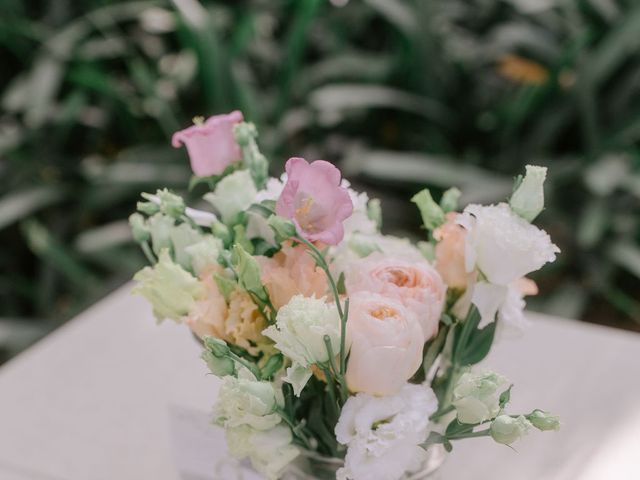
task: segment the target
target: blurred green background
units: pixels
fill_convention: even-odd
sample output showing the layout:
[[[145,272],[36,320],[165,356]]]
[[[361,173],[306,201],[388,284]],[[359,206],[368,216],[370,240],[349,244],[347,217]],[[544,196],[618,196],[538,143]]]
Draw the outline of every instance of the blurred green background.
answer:
[[[6,359],[127,280],[145,261],[131,241],[126,220],[140,192],[166,186],[181,191],[190,176],[186,154],[168,146],[172,132],[189,124],[192,117],[239,109],[260,128],[262,148],[272,160],[273,173],[280,173],[284,159],[294,155],[333,160],[356,185],[383,199],[386,232],[419,235],[418,216],[407,199],[425,185],[437,191],[454,184],[465,191],[464,201],[498,202],[509,194],[513,178],[528,162],[549,166],[547,209],[538,219],[564,251],[558,261],[538,274],[542,294],[529,302],[532,309],[636,330],[640,327],[640,4],[634,0],[248,0],[210,1],[2,0],[0,8],[0,359]]]

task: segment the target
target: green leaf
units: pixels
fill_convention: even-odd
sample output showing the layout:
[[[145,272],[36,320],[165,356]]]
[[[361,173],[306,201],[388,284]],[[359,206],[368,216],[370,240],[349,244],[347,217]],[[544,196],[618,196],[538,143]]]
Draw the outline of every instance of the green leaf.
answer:
[[[449,424],[445,430],[445,434],[447,437],[456,435],[472,431],[476,424],[468,424],[460,423],[455,417]]]
[[[340,295],[342,295],[346,294],[345,277],[344,272],[341,272],[339,278],[338,276],[337,285],[337,290]]]
[[[496,323],[495,321],[481,329],[475,330],[473,334],[471,335],[469,343],[465,346],[460,358],[460,363],[463,365],[472,365],[477,363],[486,357],[490,350],[495,335]]]
[[[273,355],[269,358],[264,366],[261,370],[261,378],[264,380],[270,380],[273,375],[281,369],[284,363],[284,359],[283,355],[278,353],[278,354]]]

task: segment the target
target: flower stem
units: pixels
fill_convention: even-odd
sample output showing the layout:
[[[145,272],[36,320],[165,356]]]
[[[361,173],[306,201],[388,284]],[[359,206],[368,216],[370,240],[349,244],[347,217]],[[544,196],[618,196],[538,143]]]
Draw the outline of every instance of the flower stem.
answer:
[[[325,272],[328,281],[333,295],[341,322],[340,358],[340,374],[344,375],[346,371],[346,325],[348,314],[348,299],[345,301],[344,310],[341,302],[336,282],[332,275],[328,264],[321,251],[312,243],[303,237],[296,235],[295,239],[307,246],[310,250],[319,267]]]

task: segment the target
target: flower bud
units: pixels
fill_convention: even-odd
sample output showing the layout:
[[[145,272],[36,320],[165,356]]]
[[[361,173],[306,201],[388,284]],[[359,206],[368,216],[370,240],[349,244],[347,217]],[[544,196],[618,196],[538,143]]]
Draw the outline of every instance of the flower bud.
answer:
[[[367,205],[367,216],[370,220],[374,221],[379,230],[382,226],[382,212],[380,199],[374,198],[369,201]]]
[[[243,147],[248,145],[252,139],[256,138],[258,134],[256,128],[254,124],[249,122],[242,122],[235,125],[233,131],[235,139],[238,145]]]
[[[173,218],[180,218],[185,212],[186,207],[183,199],[179,196],[170,192],[166,189],[158,190],[156,194],[160,201],[160,211],[165,214]]]
[[[442,196],[440,202],[441,207],[445,213],[456,211],[458,207],[458,202],[461,195],[461,191],[457,188],[453,187],[445,191]]]
[[[559,430],[560,426],[560,421],[559,417],[543,411],[536,409],[530,415],[526,416],[533,426],[542,431],[554,430],[555,431]]]
[[[201,357],[207,364],[211,372],[215,375],[221,377],[229,375],[235,375],[236,373],[235,363],[228,355],[230,352],[229,348],[223,340],[208,336],[204,338],[204,343],[205,349]]]
[[[491,423],[490,432],[493,439],[498,443],[509,445],[513,443],[528,432],[531,427],[531,423],[522,415],[515,418],[507,415],[500,415]]]
[[[175,226],[175,222],[173,218],[159,213],[157,213],[147,220],[147,224],[150,234],[152,243],[152,247],[155,254],[159,255],[162,250],[166,249],[170,251],[173,249],[172,232]]]
[[[152,216],[160,211],[160,207],[156,203],[149,201],[143,202],[137,202],[136,208],[140,212],[148,216]]]
[[[259,265],[255,258],[248,253],[240,244],[234,244],[232,251],[232,261],[238,275],[238,279],[240,284],[243,289],[256,295],[262,300],[266,300],[266,294],[261,279],[261,274]]]
[[[445,222],[445,217],[442,209],[433,199],[428,189],[424,189],[412,197],[411,201],[417,205],[421,214],[424,226],[429,230],[433,230]]]
[[[140,213],[135,213],[129,216],[129,222],[132,233],[134,240],[138,243],[143,243],[149,240],[150,236],[150,232],[145,223],[144,217]]]
[[[500,396],[508,387],[508,383],[505,378],[491,371],[484,371],[482,372],[468,372],[463,374],[458,381],[453,391],[453,404],[457,411],[457,418],[461,423],[472,424],[480,423],[493,418],[500,412]]]
[[[546,176],[547,168],[538,166],[526,165],[526,174],[524,178],[513,193],[509,202],[511,209],[521,217],[530,222],[533,221],[544,208],[544,193],[543,186]]]

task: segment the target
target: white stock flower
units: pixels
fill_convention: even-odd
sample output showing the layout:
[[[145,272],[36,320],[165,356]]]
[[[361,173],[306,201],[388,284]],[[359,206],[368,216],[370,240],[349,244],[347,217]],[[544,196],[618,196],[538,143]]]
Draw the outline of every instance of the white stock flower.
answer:
[[[532,225],[512,211],[505,202],[497,205],[485,206],[474,204],[467,206],[462,214],[458,216],[457,222],[467,230],[465,245],[465,268],[470,273],[476,268],[493,284],[506,285],[542,267],[545,263],[554,261],[559,250],[546,232]]]
[[[292,360],[293,364],[287,371],[286,380],[294,386],[294,392],[298,395],[310,377],[310,368],[312,364],[327,362],[329,358],[324,338],[328,336],[333,352],[338,354],[340,346],[340,319],[335,306],[327,303],[325,298],[305,297],[301,295],[296,295],[278,311],[276,323],[263,331],[264,335],[274,340],[276,348]]]
[[[457,412],[457,418],[461,423],[472,424],[480,423],[493,418],[500,412],[499,400],[500,396],[509,386],[507,380],[499,374],[489,371],[480,371],[478,372],[467,372],[462,375],[456,384],[453,391],[453,404]]]
[[[250,173],[248,170],[239,170],[221,179],[216,186],[214,192],[207,193],[203,198],[213,205],[220,215],[225,223],[230,222],[239,213],[248,208],[251,204],[255,202],[257,191]]]
[[[345,466],[338,471],[337,478],[343,480],[370,480],[396,480],[406,472],[413,472],[420,468],[426,454],[425,450],[419,445],[426,440],[429,430],[429,417],[437,410],[437,400],[433,392],[426,384],[420,385],[406,384],[397,395],[378,397],[361,393],[349,398],[343,408],[335,432],[338,442],[348,447],[345,459]]]
[[[226,429],[226,439],[229,450],[232,455],[240,459],[249,457],[255,470],[262,474],[270,480],[276,480],[284,468],[299,455],[299,451],[292,443],[292,434],[289,428],[281,425],[276,426],[268,430],[257,430],[244,425],[237,427]]]
[[[241,368],[238,372],[238,377],[226,376],[223,380],[214,409],[214,419],[216,423],[227,428],[232,428],[245,425],[257,430],[268,430],[280,423],[281,417],[274,411],[278,405],[276,393],[272,384],[265,381],[258,381],[246,368]]]

